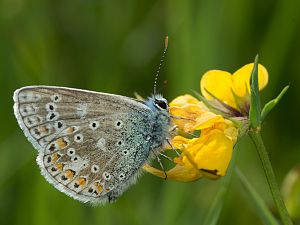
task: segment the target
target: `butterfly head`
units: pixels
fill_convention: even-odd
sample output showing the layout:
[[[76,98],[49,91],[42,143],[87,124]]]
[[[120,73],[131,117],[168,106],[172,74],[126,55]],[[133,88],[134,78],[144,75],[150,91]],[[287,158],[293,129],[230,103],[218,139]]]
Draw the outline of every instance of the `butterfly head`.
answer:
[[[145,104],[153,110],[157,111],[161,111],[168,112],[169,110],[169,105],[167,100],[160,95],[158,94],[157,94],[148,98]]]
[[[169,110],[169,106],[167,100],[160,95],[157,95],[153,97],[154,99],[154,106],[158,109],[167,111]]]

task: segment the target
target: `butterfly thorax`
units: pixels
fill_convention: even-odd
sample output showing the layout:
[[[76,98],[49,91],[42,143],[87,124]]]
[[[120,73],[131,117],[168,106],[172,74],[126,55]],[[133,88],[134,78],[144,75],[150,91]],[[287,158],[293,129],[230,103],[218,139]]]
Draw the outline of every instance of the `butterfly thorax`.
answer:
[[[145,103],[152,111],[153,120],[152,128],[151,137],[150,141],[152,142],[150,151],[161,151],[163,146],[166,141],[168,137],[169,131],[169,129],[171,125],[171,121],[169,113],[169,106],[167,100],[165,99],[160,95],[155,95],[153,96],[148,98],[146,102]]]

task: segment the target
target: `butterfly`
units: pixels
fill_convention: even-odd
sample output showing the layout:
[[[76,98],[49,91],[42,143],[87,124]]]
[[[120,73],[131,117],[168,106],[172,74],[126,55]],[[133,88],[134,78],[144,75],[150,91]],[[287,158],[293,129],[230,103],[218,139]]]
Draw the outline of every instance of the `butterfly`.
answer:
[[[37,162],[43,175],[47,181],[60,191],[77,200],[94,204],[102,204],[108,202],[113,202],[131,185],[135,183],[141,171],[142,166],[161,151],[169,135],[169,129],[171,125],[171,119],[167,100],[160,95],[156,94],[143,101],[123,96],[64,87],[46,86],[27,86],[14,91],[14,113],[19,125],[27,138],[38,151]]]

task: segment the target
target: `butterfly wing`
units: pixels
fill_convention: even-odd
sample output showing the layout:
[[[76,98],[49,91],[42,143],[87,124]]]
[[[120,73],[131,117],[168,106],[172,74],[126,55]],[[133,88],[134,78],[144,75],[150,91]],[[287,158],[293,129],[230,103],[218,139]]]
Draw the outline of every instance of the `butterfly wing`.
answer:
[[[127,97],[115,95],[68,88],[43,86],[34,86],[18,89],[14,95],[14,112],[19,124],[27,138],[39,152],[37,161],[44,177],[59,190],[76,199],[84,202],[99,203],[109,200],[112,193],[120,195],[129,184],[133,182],[139,169],[148,158],[151,145],[149,135],[153,126],[151,122],[152,110],[141,102]]]

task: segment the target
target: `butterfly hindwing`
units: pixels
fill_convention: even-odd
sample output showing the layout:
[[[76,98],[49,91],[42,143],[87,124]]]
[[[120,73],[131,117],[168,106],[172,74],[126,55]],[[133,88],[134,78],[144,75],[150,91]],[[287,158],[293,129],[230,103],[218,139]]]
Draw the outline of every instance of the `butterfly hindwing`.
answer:
[[[151,116],[151,110],[141,102],[133,99],[121,96],[80,90],[76,89],[42,86],[22,88],[16,91],[14,97],[15,104],[14,109],[18,122],[24,133],[39,153],[37,161],[45,178],[59,190],[80,201],[96,203],[108,201],[111,193],[115,195],[121,194],[128,185],[133,182],[138,170],[148,158],[151,143],[148,136],[151,132],[152,123]]]

